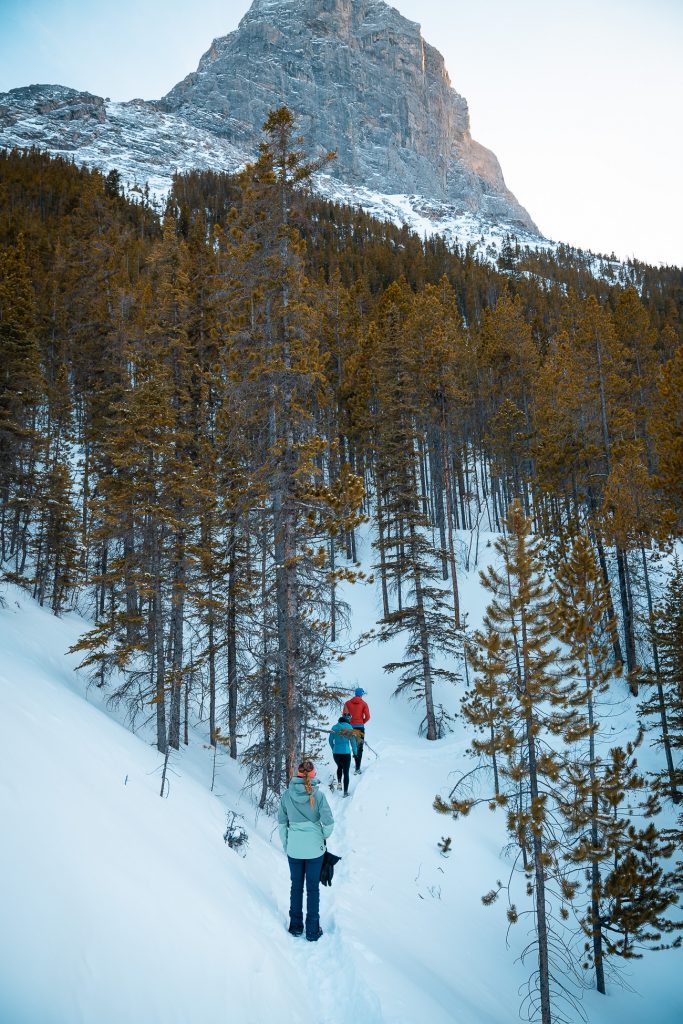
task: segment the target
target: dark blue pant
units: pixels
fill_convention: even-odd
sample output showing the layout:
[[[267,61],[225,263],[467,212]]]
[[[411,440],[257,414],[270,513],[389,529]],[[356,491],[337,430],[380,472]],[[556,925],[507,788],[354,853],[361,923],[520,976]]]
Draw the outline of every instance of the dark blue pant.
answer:
[[[306,884],[307,898],[307,910],[305,923],[306,937],[310,939],[317,939],[319,928],[319,897],[320,877],[323,859],[323,855],[313,859],[303,859],[288,857],[291,881],[290,908],[290,928],[302,928],[304,923],[303,916],[303,899],[304,879]]]

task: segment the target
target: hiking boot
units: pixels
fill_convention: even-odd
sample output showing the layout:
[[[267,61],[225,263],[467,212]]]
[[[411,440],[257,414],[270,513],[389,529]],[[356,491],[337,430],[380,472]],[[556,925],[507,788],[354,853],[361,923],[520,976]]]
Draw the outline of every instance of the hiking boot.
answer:
[[[343,793],[343,798],[348,798],[349,796],[349,795],[348,791]]]
[[[339,781],[337,784],[337,789],[338,791],[342,789],[342,783]]]
[[[355,775],[359,775],[361,774],[361,770],[360,768],[356,768],[354,772]]]
[[[288,931],[292,936],[297,937],[301,936],[304,930],[303,925],[299,926],[292,925],[290,924]]]
[[[318,933],[311,936],[307,935],[307,941],[312,942],[317,941],[323,934],[322,928],[318,928]]]

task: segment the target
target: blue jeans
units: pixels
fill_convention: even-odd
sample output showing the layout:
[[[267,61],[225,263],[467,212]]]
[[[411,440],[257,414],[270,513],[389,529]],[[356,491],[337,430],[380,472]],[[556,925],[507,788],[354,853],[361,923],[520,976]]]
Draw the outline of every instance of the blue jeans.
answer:
[[[319,897],[320,877],[323,859],[322,855],[313,859],[304,859],[288,857],[291,881],[290,910],[290,927],[297,928],[302,928],[304,923],[303,916],[303,899],[304,879],[306,884],[307,898],[307,909],[305,925],[307,939],[317,939],[319,928]]]

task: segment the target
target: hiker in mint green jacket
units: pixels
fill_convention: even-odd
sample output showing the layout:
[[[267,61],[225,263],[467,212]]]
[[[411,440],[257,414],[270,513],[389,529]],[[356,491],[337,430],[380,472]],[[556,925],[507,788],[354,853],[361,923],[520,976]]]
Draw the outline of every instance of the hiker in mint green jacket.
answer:
[[[289,932],[297,937],[304,932],[303,905],[303,892],[305,880],[307,895],[307,909],[305,925],[307,941],[317,941],[322,934],[319,921],[319,891],[321,871],[326,840],[333,831],[334,819],[325,795],[320,792],[313,762],[305,759],[299,766],[297,776],[292,778],[287,789],[281,797],[278,817],[280,837],[289,862],[291,882]]]

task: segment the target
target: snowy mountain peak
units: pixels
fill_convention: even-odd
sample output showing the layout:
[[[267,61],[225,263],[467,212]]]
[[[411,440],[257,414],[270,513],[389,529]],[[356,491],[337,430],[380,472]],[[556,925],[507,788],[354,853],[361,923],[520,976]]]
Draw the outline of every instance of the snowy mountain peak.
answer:
[[[37,85],[0,94],[0,147],[36,147],[106,171],[117,169],[128,186],[148,187],[160,198],[169,188],[173,174],[197,168],[233,172],[257,154],[263,124],[271,110],[285,103],[294,113],[308,152],[315,156],[335,149],[337,158],[317,187],[326,195],[411,227],[423,234],[443,233],[462,242],[499,239],[510,231],[532,246],[543,241],[530,216],[506,187],[497,157],[471,138],[467,101],[452,88],[442,55],[422,38],[420,26],[381,0],[255,0],[234,32],[214,40],[194,71],[159,101],[118,103],[60,85]]]
[[[294,111],[309,148],[319,153],[335,149],[337,157],[331,173],[344,184],[364,187],[383,194],[417,194],[433,202],[449,204],[454,213],[479,215],[492,222],[536,233],[534,222],[506,187],[497,158],[471,138],[467,101],[452,88],[442,55],[422,38],[420,27],[380,0],[255,0],[236,31],[215,41],[201,60],[197,71],[175,86],[162,101],[162,107],[218,132],[234,143],[254,149],[259,141],[261,127],[273,106],[285,103]]]

